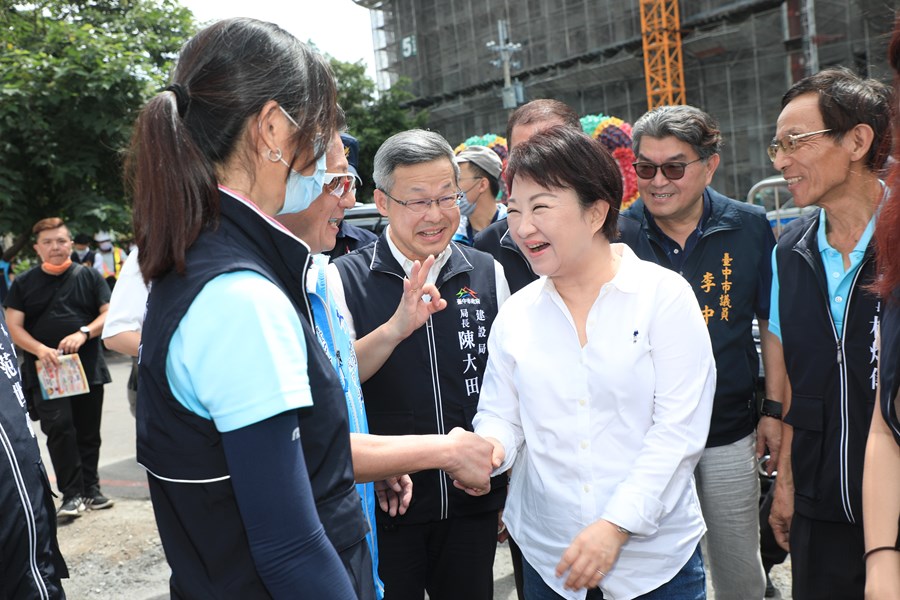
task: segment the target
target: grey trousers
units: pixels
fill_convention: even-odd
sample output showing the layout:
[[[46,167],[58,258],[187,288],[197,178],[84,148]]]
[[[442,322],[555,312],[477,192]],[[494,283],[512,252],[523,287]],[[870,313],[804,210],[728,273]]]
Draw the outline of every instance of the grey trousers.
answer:
[[[755,455],[755,433],[728,445],[706,449],[695,470],[695,478],[702,511],[708,530],[703,540],[703,551],[717,600],[752,600],[765,598],[765,577],[760,552],[759,506],[760,486]]]

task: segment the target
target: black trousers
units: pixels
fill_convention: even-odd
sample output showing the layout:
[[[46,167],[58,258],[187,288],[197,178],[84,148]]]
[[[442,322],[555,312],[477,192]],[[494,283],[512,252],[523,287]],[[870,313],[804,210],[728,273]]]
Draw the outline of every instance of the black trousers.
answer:
[[[68,577],[68,572],[57,543],[55,508],[46,474],[42,463],[33,461],[32,454],[36,449],[23,448],[23,442],[35,443],[31,437],[22,436],[17,426],[25,427],[25,414],[16,415],[10,410],[20,423],[3,422],[6,415],[0,415],[0,599],[9,600],[48,598],[52,600],[66,600],[60,579]],[[10,407],[18,409],[17,403],[12,402]]]
[[[379,574],[385,586],[385,600],[422,600],[426,590],[431,600],[491,600],[493,596],[493,565],[497,542],[497,510],[482,514],[414,525],[378,525]]]
[[[509,547],[514,573],[514,579],[516,590],[518,600],[524,600],[523,563],[524,559],[520,548],[510,535],[507,539]]]
[[[862,557],[865,549],[863,529],[861,525],[823,521],[809,518],[795,512],[791,523],[790,538],[793,588],[792,593],[794,600],[806,600],[863,599],[865,586],[865,564]]]
[[[99,490],[98,462],[101,443],[100,430],[104,391],[103,385],[91,385],[89,393],[53,400],[35,400],[35,407],[40,420],[41,429],[47,437],[47,446],[56,476],[58,489],[64,498],[80,495],[91,495]]]

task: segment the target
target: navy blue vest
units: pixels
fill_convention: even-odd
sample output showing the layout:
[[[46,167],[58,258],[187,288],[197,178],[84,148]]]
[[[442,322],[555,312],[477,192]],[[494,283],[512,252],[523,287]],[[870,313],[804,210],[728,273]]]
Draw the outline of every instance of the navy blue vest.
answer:
[[[476,249],[489,253],[502,265],[511,293],[516,292],[538,278],[531,268],[530,264],[518,248],[509,233],[507,218],[493,223],[476,235],[473,244]]]
[[[363,386],[370,433],[384,435],[443,434],[458,426],[471,431],[487,360],[487,337],[498,309],[494,261],[490,255],[451,242],[452,253],[435,283],[448,305],[398,346],[382,367]],[[347,302],[358,340],[386,322],[393,314],[402,295],[404,272],[391,253],[384,233],[376,243],[333,261],[340,273]],[[378,523],[417,524],[497,510],[503,506],[506,492],[506,475],[493,478],[491,493],[482,497],[471,497],[455,487],[443,471],[429,470],[412,475],[415,489],[410,507],[405,515],[392,518],[379,510]]]
[[[837,336],[831,315],[825,274],[817,241],[818,215],[818,210],[793,222],[778,240],[776,253],[780,290],[779,297],[780,325],[786,367],[792,390],[791,407],[784,421],[793,427],[792,464],[795,489],[795,511],[812,519],[862,524],[861,490],[865,447],[875,399],[876,370],[875,333],[882,302],[864,287],[873,281],[875,270],[870,243],[852,286],[847,302],[842,337]]]
[[[185,409],[172,394],[165,371],[169,343],[184,314],[205,284],[220,274],[242,270],[256,271],[274,283],[287,295],[301,317],[308,351],[307,370],[314,399],[314,407],[297,411],[301,442],[319,515],[328,538],[339,552],[363,541],[367,529],[354,483],[351,459],[347,410],[340,382],[326,355],[318,349],[304,284],[309,250],[239,201],[224,193],[220,195],[221,218],[217,227],[206,229],[188,251],[186,275],[180,276],[173,271],[153,283],[143,328],[138,389],[137,428],[137,461],[149,470],[155,514],[168,560],[180,569],[173,569],[172,588],[187,597],[269,597],[257,574],[233,493],[219,433],[212,422]],[[239,326],[239,318],[231,323],[232,315],[222,315],[222,327]]]
[[[68,576],[67,568],[57,544],[55,507],[34,431],[26,413],[24,392],[11,339],[9,337],[4,316],[0,313],[0,598],[65,598],[59,579]]]
[[[702,236],[684,264],[681,274],[690,284],[696,296],[709,331],[717,368],[717,381],[707,447],[715,447],[732,443],[752,433],[757,422],[756,391],[759,369],[759,359],[752,335],[752,324],[758,299],[765,301],[771,281],[760,281],[760,271],[769,272],[774,236],[761,208],[735,201],[707,188],[711,209]],[[639,198],[624,215],[639,220],[645,242],[643,246],[634,245],[629,236],[624,239],[640,258],[671,269],[672,265],[663,247],[656,229],[649,222],[644,205]],[[768,319],[767,313],[760,318]]]

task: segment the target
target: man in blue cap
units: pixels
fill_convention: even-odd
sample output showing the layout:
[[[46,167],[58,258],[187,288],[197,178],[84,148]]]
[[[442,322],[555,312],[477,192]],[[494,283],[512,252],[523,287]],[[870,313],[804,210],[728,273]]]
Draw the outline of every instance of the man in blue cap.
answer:
[[[374,233],[343,221],[340,224],[334,248],[323,253],[333,257],[344,255],[375,241],[377,237]],[[356,138],[343,132],[340,136],[344,146],[345,155],[349,164],[349,170],[356,178],[360,186],[363,182],[357,170],[359,155],[359,144]]]

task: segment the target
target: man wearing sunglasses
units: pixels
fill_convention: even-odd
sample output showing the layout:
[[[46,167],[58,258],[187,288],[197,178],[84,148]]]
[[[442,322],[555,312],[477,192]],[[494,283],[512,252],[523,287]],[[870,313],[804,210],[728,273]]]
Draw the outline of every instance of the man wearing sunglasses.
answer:
[[[357,352],[370,433],[384,435],[443,434],[458,426],[470,430],[487,361],[487,336],[497,311],[509,294],[502,266],[489,255],[450,241],[460,222],[459,168],[449,144],[435,132],[412,130],[394,135],[381,145],[374,159],[375,202],[380,213],[390,218],[388,227],[374,244],[336,259],[329,268],[329,283]],[[428,470],[413,474],[414,492],[412,504],[404,515],[376,514],[380,575],[385,585],[385,600],[421,599],[426,591],[433,600],[464,598],[475,600],[492,598],[498,512],[503,505],[506,489],[505,476],[491,481],[491,492],[478,498],[465,494],[443,470]]]
[[[760,555],[758,504],[760,491],[756,459],[767,445],[776,457],[780,443],[780,404],[766,402],[757,428],[757,399],[758,358],[751,331],[754,315],[759,321],[765,367],[773,340],[767,329],[771,275],[770,253],[776,242],[763,210],[721,195],[709,186],[720,160],[721,135],[714,118],[691,106],[664,106],[647,113],[633,125],[633,144],[640,197],[624,214],[637,220],[649,245],[633,248],[640,257],[679,272],[693,287],[711,336],[718,374],[711,425],[706,449],[694,473],[707,529],[704,552],[717,598],[738,600],[764,597],[766,582]]]

